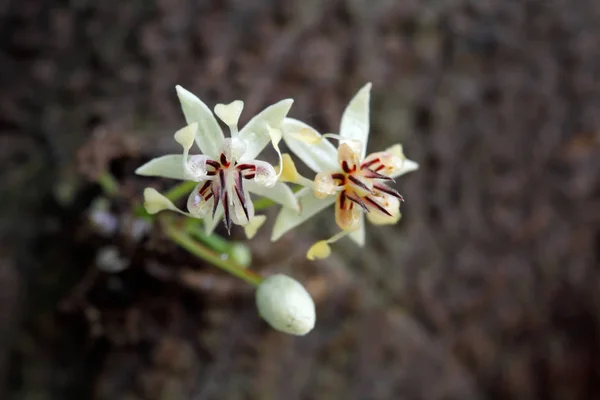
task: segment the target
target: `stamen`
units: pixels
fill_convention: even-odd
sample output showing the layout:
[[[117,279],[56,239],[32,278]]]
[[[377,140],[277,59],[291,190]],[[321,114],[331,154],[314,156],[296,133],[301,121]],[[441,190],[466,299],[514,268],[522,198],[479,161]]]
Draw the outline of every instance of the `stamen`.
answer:
[[[214,195],[213,205],[212,216],[214,220],[214,218],[216,214],[216,212],[218,208],[219,203],[219,199],[221,191],[222,190],[221,187],[214,187],[212,192]]]
[[[363,174],[364,177],[370,179],[376,179],[385,180],[387,181],[392,180],[393,182],[393,178],[390,177],[369,169],[365,169],[367,170]]]
[[[382,206],[378,203],[369,197],[367,197],[369,196],[365,197],[366,202],[367,202],[374,206],[376,209],[390,217],[394,216]]]
[[[236,193],[237,196],[239,200],[247,220],[248,221],[250,220],[249,213],[246,204],[246,200],[244,195],[242,174],[240,171],[238,174],[236,185],[234,185]]]
[[[356,196],[346,195],[347,199],[357,204],[366,212],[370,212],[370,211],[364,201],[358,196]]]
[[[231,220],[230,209],[228,203],[228,194],[227,190],[223,190],[222,202],[224,210],[225,220],[225,225],[229,233],[230,233],[231,224]]]
[[[369,193],[373,193],[371,189],[364,183],[354,176],[353,175],[349,175],[348,178],[353,183]]]
[[[396,190],[385,185],[380,185],[376,184],[375,186],[374,184],[374,188],[399,199],[400,201],[404,201],[403,196],[399,194]]]

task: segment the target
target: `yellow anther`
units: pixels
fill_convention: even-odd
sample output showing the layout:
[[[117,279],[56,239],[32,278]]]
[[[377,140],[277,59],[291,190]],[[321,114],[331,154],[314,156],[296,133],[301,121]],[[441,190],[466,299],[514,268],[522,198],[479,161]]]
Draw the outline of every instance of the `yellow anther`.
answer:
[[[308,251],[306,255],[309,260],[313,261],[317,259],[324,259],[330,256],[331,252],[331,248],[326,240],[321,240],[312,245]]]

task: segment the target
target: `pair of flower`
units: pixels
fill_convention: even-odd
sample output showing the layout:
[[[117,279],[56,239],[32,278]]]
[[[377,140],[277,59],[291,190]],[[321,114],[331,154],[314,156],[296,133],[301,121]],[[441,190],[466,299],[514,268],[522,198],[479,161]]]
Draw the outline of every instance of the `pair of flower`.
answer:
[[[177,85],[177,93],[188,125],[175,133],[175,139],[183,148],[182,154],[163,156],[152,160],[135,170],[139,175],[164,177],[198,182],[187,201],[188,212],[181,211],[168,199],[153,189],[147,188],[144,193],[146,210],[152,214],[167,209],[193,217],[204,219],[206,232],[211,233],[222,218],[228,231],[233,224],[244,226],[250,238],[264,222],[265,216],[255,216],[253,203],[249,192],[268,198],[283,206],[275,222],[272,237],[273,241],[329,206],[335,204],[335,218],[341,232],[312,246],[307,255],[310,259],[327,257],[330,253],[329,244],[347,235],[359,245],[365,245],[364,214],[373,224],[394,224],[401,218],[399,209],[402,196],[388,185],[394,178],[419,168],[416,163],[405,158],[401,145],[397,144],[384,151],[365,155],[369,132],[369,102],[371,85],[367,84],[355,95],[343,113],[339,134],[321,134],[303,122],[286,117],[294,100],[286,99],[268,107],[250,120],[242,129],[238,131],[238,122],[244,103],[238,100],[227,105],[217,104],[213,113],[199,98]],[[297,171],[291,157],[280,152],[279,145],[282,138],[290,150],[317,174],[313,180],[301,176]],[[267,162],[255,159],[270,143],[277,152],[280,163],[277,169]],[[230,128],[231,138],[225,138],[215,115]],[[188,154],[195,141],[201,152],[198,156]],[[302,189],[294,193],[285,182],[300,185]],[[339,141],[337,149],[327,138]]]

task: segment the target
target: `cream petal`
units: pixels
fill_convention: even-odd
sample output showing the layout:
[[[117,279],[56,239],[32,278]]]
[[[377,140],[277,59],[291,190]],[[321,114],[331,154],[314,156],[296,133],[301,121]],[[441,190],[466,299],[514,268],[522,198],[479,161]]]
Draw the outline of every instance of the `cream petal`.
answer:
[[[254,205],[246,187],[243,194],[244,198],[244,202],[243,205],[236,193],[231,194],[233,201],[233,205],[231,215],[232,221],[234,224],[244,226],[251,222],[254,217],[255,210]],[[244,210],[244,205],[248,214],[248,218],[246,218],[246,214]]]
[[[177,94],[180,101],[182,110],[188,124],[197,123],[198,127],[195,140],[202,153],[214,158],[218,156],[219,152],[224,136],[222,131],[215,117],[209,108],[195,95],[180,86],[176,86]]]
[[[308,125],[298,120],[290,118],[286,118],[282,124],[283,138],[286,144],[294,154],[300,158],[305,164],[315,172],[334,171],[340,170],[337,161],[337,151],[335,146],[330,142],[324,138],[320,140],[321,136],[317,131]],[[298,134],[308,133],[316,139],[309,142],[298,137]]]
[[[395,178],[405,174],[419,169],[419,164],[411,160],[407,159],[405,159],[402,168],[390,175],[390,177]]]
[[[250,192],[269,199],[297,213],[299,209],[298,201],[292,190],[285,184],[281,182],[277,182],[273,187],[266,187],[251,180],[244,180],[244,187]]]
[[[369,106],[371,83],[368,83],[360,89],[347,106],[342,116],[340,128],[340,135],[342,139],[359,141],[362,145],[362,151],[361,158],[365,157],[368,140],[370,124],[369,117]]]
[[[175,155],[167,155],[153,159],[136,169],[135,173],[138,175],[147,176],[153,176],[184,180],[185,178],[183,163],[184,157],[180,154]]]
[[[258,231],[266,221],[266,216],[264,215],[256,215],[250,220],[248,224],[244,225],[243,229],[244,229],[245,234],[248,239],[252,239],[257,233]]]
[[[156,189],[148,187],[144,189],[144,207],[146,211],[150,214],[155,214],[161,211],[165,210],[169,210],[174,211],[187,216],[191,215],[181,210],[174,205],[168,198],[157,191]]]
[[[351,232],[348,235],[353,241],[361,247],[364,246],[365,242],[365,231],[364,214],[362,214],[360,218],[361,220],[360,225],[358,229]]]
[[[213,233],[216,227],[222,220],[224,215],[222,205],[219,205],[213,219],[212,213],[208,213],[203,219],[204,229],[206,234],[209,235]]]
[[[293,99],[285,99],[266,108],[261,112],[252,118],[239,132],[239,138],[246,142],[247,148],[242,160],[253,160],[271,141],[271,137],[267,128],[269,126],[274,129],[279,128],[290,109],[293,103]]]
[[[174,139],[183,147],[185,155],[189,151],[192,146],[194,142],[198,126],[197,123],[192,123],[187,126],[179,130],[174,134]]]
[[[331,196],[324,199],[318,199],[310,188],[304,188],[297,193],[296,195],[302,211],[299,213],[288,208],[282,208],[275,222],[271,238],[272,241],[276,241],[285,233],[309,219],[320,211],[333,204],[336,198],[335,196]]]
[[[228,104],[217,104],[214,109],[214,113],[228,126],[232,129],[232,135],[233,133],[233,128],[235,128],[237,134],[237,127],[239,118],[242,112],[244,106],[244,102],[240,100],[236,100]]]
[[[207,183],[202,182],[197,185],[190,194],[187,201],[187,208],[190,214],[196,218],[201,219],[205,217],[212,209],[213,200],[207,201],[205,200],[204,196],[200,194],[201,188]]]

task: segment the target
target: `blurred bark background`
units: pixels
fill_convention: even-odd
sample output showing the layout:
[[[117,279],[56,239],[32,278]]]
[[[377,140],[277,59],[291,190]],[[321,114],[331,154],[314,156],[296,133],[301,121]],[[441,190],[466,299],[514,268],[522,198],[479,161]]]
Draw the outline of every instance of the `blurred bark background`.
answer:
[[[0,238],[0,374],[0,397],[11,399],[551,399],[595,399],[600,397],[600,78],[600,2],[556,0],[401,0],[278,1],[242,0],[0,0]],[[343,107],[361,85],[373,81],[371,151],[402,141],[408,156],[421,164],[421,170],[398,180],[397,187],[404,196],[403,219],[396,227],[369,228],[366,251],[359,251],[346,242],[335,245],[338,258],[311,265],[302,258],[311,240],[324,235],[309,225],[271,246],[266,229],[253,244],[256,266],[266,272],[287,271],[305,283],[319,304],[316,330],[304,338],[290,338],[268,329],[255,313],[252,292],[209,266],[211,286],[194,274],[175,282],[170,268],[193,262],[172,248],[139,252],[127,272],[118,277],[92,274],[97,242],[86,240],[83,213],[98,190],[81,178],[76,153],[93,138],[101,154],[82,153],[90,176],[105,159],[152,156],[176,149],[171,134],[184,123],[173,88],[179,83],[210,104],[245,99],[243,120],[281,98],[295,98],[291,114],[326,132],[336,132]],[[73,292],[86,298],[81,314],[65,311]],[[106,301],[116,286],[124,287],[128,299],[118,306]],[[69,206],[58,206],[56,198],[77,192]],[[323,215],[332,233],[331,216]]]

